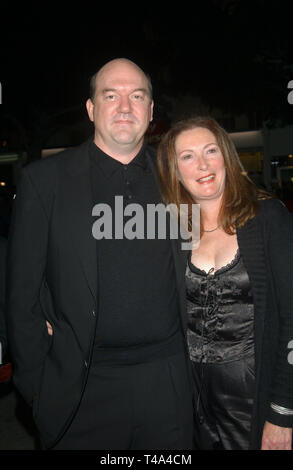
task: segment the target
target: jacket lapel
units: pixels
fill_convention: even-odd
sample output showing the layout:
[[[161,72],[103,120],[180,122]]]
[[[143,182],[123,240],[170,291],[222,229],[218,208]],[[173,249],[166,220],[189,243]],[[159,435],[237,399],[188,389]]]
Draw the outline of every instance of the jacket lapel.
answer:
[[[89,288],[96,303],[97,295],[97,262],[96,241],[92,234],[93,216],[92,218],[93,201],[90,174],[89,141],[77,148],[75,152],[70,159],[70,164],[67,169],[66,188],[65,187],[67,201],[66,208],[66,230],[70,233],[72,237],[71,241],[74,246],[75,252],[78,257]]]
[[[256,216],[248,221],[245,225],[237,230],[237,236],[240,252],[249,277],[252,288],[253,299],[254,303],[254,324],[255,338],[262,338],[264,327],[264,321],[266,305],[266,264],[264,250],[264,244],[262,238],[259,217]],[[255,348],[256,366],[258,370],[259,363],[257,359],[261,357],[261,342],[255,340]]]
[[[188,251],[183,251],[180,246],[180,239],[178,240],[171,240],[172,249],[175,269],[179,299],[181,316],[184,335],[186,335],[187,325],[187,315],[186,294],[185,273],[186,269],[187,257]]]

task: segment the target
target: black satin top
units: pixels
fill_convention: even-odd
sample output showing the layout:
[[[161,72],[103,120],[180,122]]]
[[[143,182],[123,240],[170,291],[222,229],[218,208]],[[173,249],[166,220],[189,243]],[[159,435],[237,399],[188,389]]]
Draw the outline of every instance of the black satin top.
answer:
[[[236,256],[232,262],[213,273],[207,273],[195,267],[191,262],[191,254],[188,260],[186,272],[187,303],[188,321],[188,341],[190,356],[193,362],[220,363],[234,361],[254,354],[254,334],[253,330],[254,320],[254,309],[251,288],[249,278],[238,249]]]

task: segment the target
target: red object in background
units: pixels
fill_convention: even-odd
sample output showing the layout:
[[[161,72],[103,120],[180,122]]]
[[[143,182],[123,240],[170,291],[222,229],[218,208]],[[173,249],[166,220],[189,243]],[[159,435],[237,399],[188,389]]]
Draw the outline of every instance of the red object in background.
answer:
[[[284,202],[287,208],[290,212],[293,212],[293,199],[289,199]]]
[[[6,363],[8,364],[0,365],[0,383],[6,382],[8,380],[12,377],[12,364],[10,363]]]

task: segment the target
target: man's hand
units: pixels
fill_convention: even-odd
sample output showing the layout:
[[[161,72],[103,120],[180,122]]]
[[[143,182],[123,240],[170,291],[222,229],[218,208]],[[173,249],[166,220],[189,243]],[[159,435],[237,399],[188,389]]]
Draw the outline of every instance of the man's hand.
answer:
[[[292,428],[286,428],[282,427],[266,422],[264,426],[261,450],[292,450]]]
[[[53,334],[53,329],[51,325],[48,321],[46,321],[47,331],[48,329],[48,333],[51,337]]]

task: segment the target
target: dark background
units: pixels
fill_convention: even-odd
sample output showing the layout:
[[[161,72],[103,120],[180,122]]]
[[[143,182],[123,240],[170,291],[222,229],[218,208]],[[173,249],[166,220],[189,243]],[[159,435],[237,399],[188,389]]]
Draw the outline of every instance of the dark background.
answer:
[[[10,197],[15,191],[17,164],[12,167],[3,163],[3,153],[16,152],[21,154],[21,166],[41,157],[42,149],[66,147],[79,144],[92,134],[93,128],[87,117],[85,103],[88,97],[89,79],[100,67],[113,58],[126,57],[135,62],[150,75],[153,83],[155,104],[154,122],[148,131],[160,136],[174,120],[194,114],[212,114],[217,108],[217,118],[228,132],[262,129],[264,124],[274,129],[293,123],[293,106],[288,103],[288,82],[293,79],[293,11],[289,2],[256,0],[196,0],[192,2],[113,2],[75,2],[54,4],[49,2],[32,5],[25,3],[0,5],[0,82],[2,86],[2,103],[0,107],[0,181],[9,179],[10,183],[1,192],[8,192]],[[246,128],[235,128],[235,116],[246,115]]]
[[[159,134],[165,131],[172,121],[193,114],[212,114],[216,108],[226,117],[218,119],[228,132],[260,129],[264,125],[277,128],[293,123],[293,106],[288,103],[288,82],[293,79],[293,59],[292,6],[286,1],[240,0],[204,0],[189,2],[163,3],[159,2],[129,3],[74,2],[57,5],[52,3],[18,4],[0,7],[0,81],[2,85],[2,103],[0,107],[0,153],[13,151],[26,152],[26,163],[41,157],[41,149],[77,145],[94,132],[86,113],[85,102],[88,97],[89,79],[102,65],[113,58],[126,57],[137,63],[151,76],[154,88],[155,110],[154,118],[155,130]],[[246,128],[235,128],[235,115],[244,115],[248,118]],[[2,163],[1,172],[7,171]]]
[[[83,105],[88,95],[88,79],[102,64],[115,57],[126,57],[136,62],[152,77],[156,100],[160,106],[160,95],[165,94],[174,97],[182,93],[190,93],[201,98],[203,102],[233,112],[259,113],[261,119],[271,118],[292,121],[292,112],[287,101],[287,83],[293,76],[292,8],[289,2],[278,1],[203,1],[167,3],[163,8],[161,3],[113,4],[103,5],[99,2],[88,4],[73,2],[52,7],[51,3],[40,3],[34,6],[19,4],[8,7],[1,6],[0,79],[2,86],[2,99],[1,112],[11,114],[20,120],[24,126],[33,125],[46,115],[52,115]],[[156,112],[164,114],[159,105]]]

